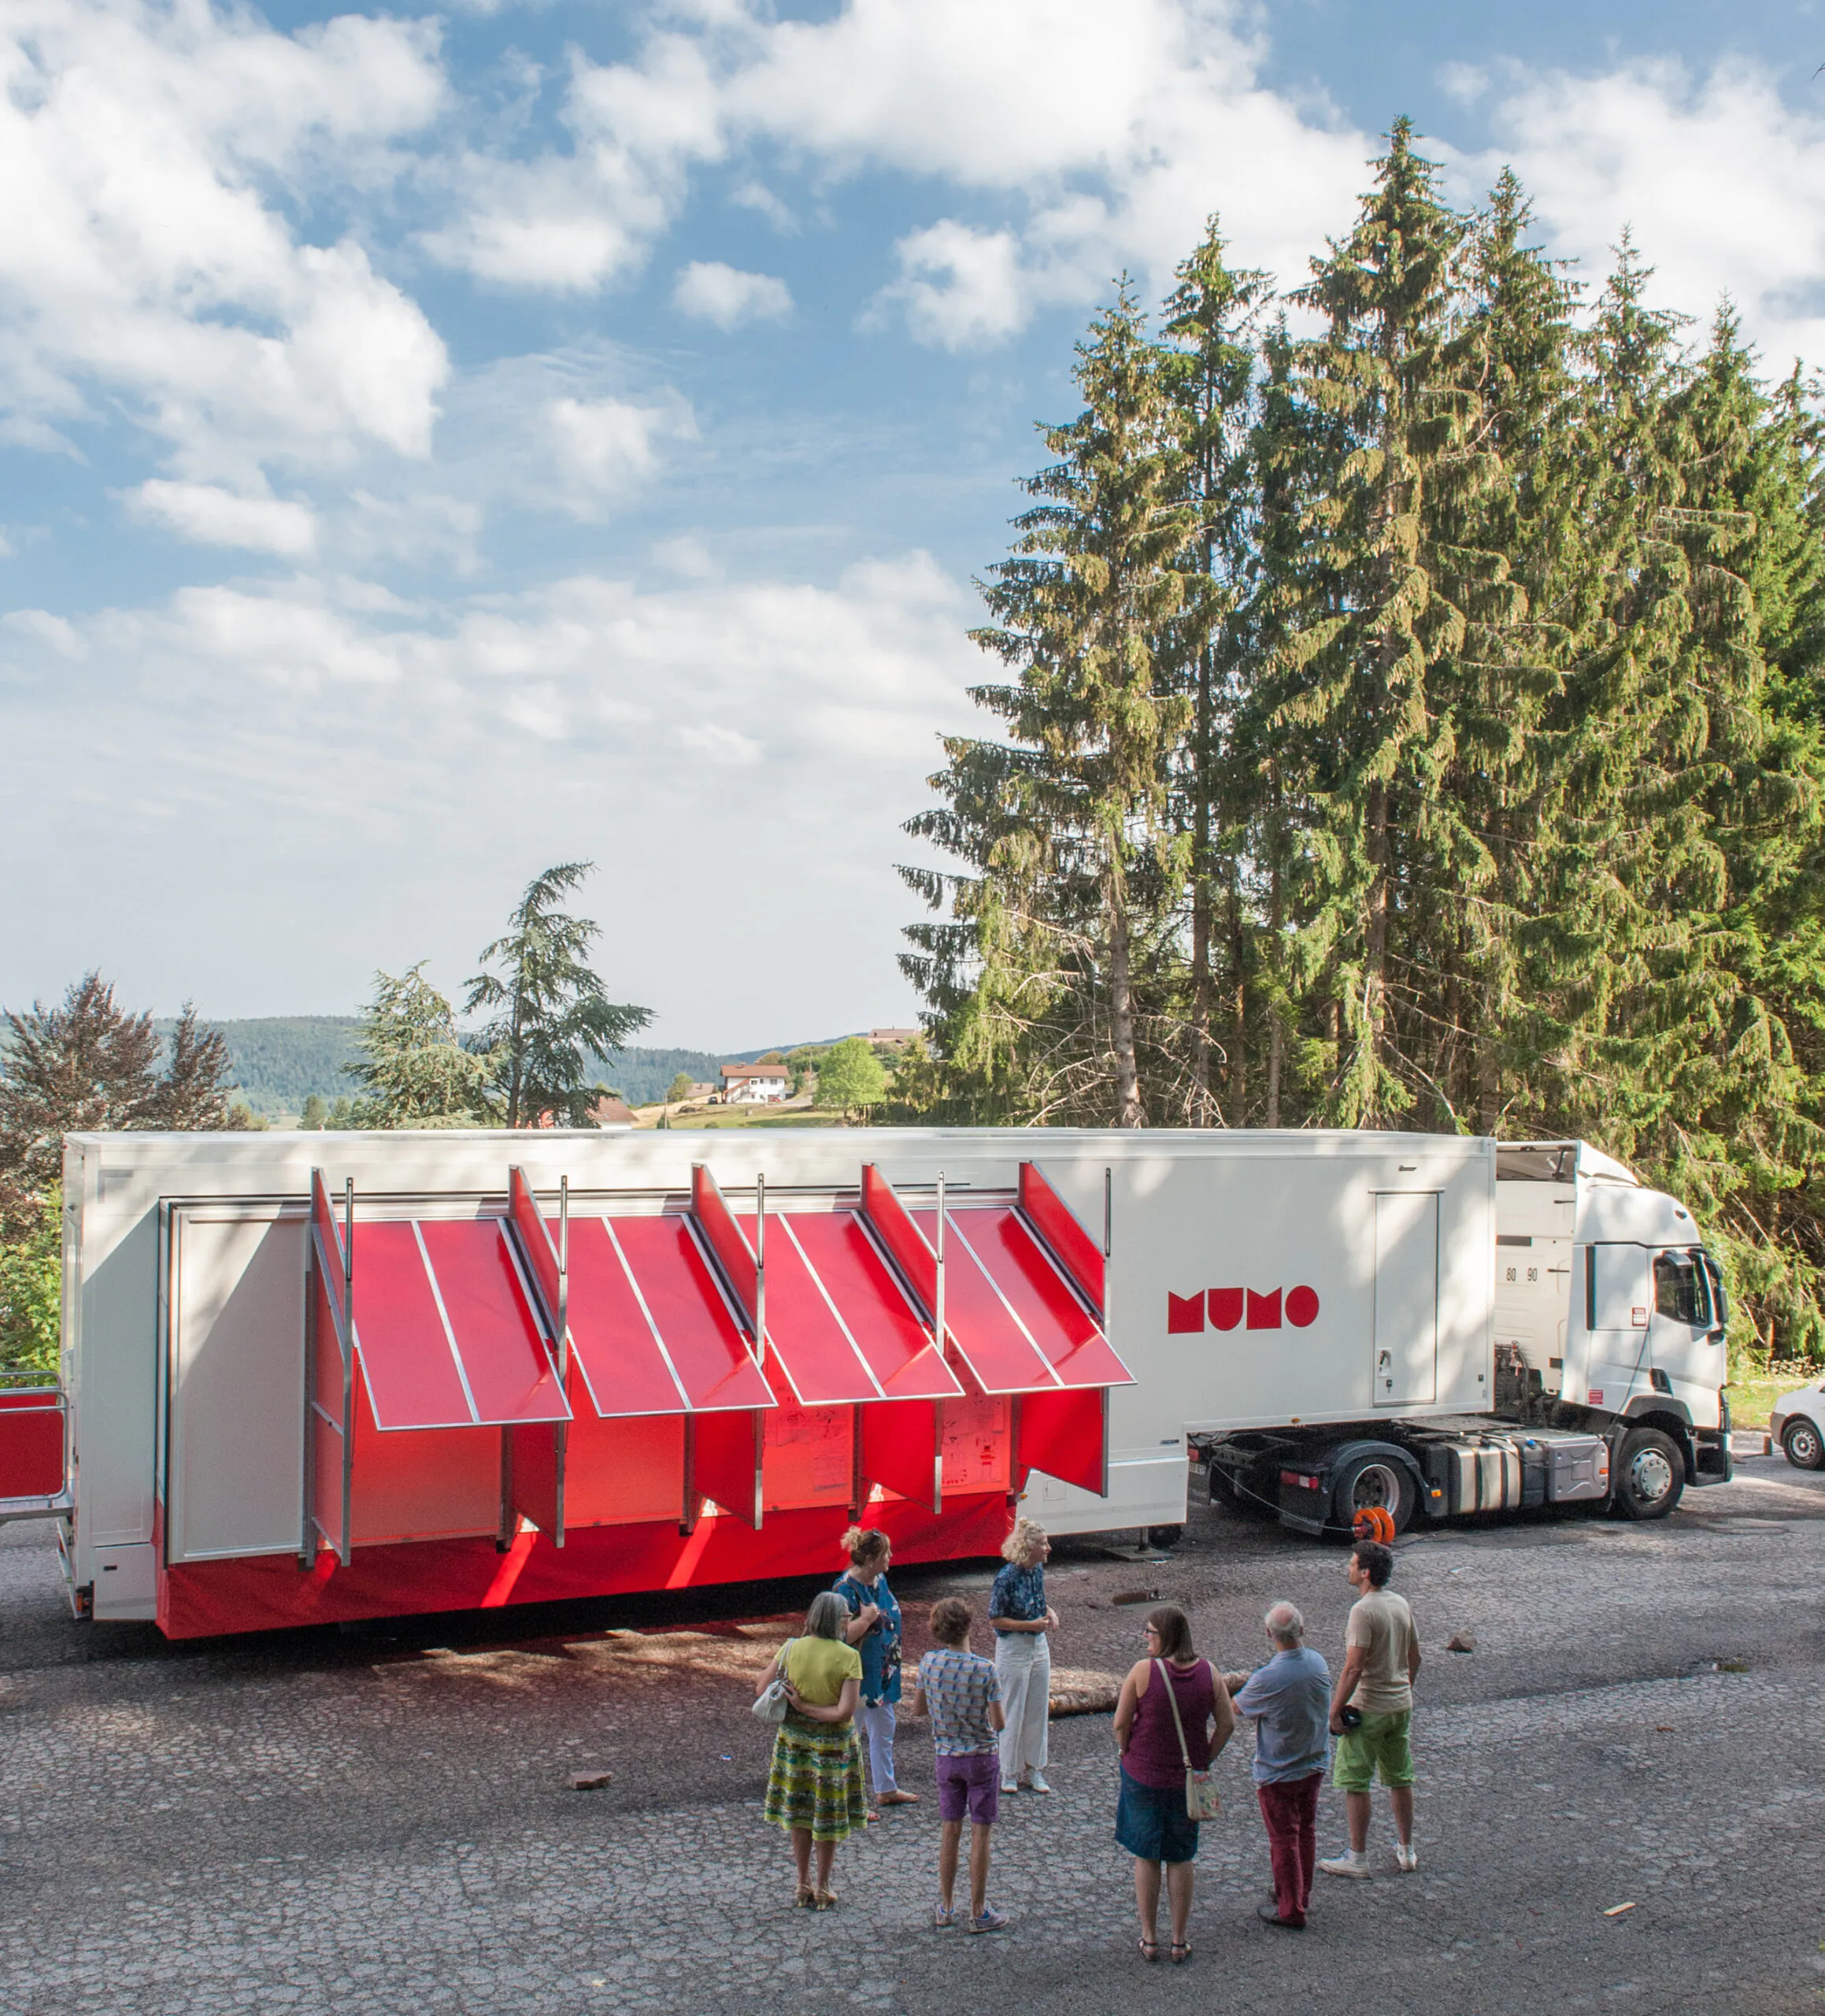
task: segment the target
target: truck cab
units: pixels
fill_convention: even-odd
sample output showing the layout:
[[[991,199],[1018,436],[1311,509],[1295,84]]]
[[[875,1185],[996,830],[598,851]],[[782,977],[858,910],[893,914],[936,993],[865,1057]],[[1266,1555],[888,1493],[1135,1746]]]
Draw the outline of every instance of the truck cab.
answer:
[[[1604,1429],[1611,1423],[1618,1492],[1629,1491],[1645,1509],[1678,1495],[1678,1486],[1722,1480],[1729,1472],[1725,1333],[1727,1313],[1721,1275],[1687,1210],[1671,1195],[1644,1188],[1623,1166],[1583,1143],[1505,1145],[1498,1151],[1496,1340],[1498,1399],[1507,1410]]]

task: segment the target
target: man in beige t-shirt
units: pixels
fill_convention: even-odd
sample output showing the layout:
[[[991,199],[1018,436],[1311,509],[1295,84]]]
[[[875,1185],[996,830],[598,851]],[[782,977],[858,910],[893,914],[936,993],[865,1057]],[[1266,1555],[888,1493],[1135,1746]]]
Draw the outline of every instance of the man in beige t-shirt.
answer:
[[[1412,1839],[1414,1770],[1409,1737],[1415,1678],[1421,1662],[1412,1614],[1405,1599],[1387,1587],[1394,1567],[1393,1551],[1379,1542],[1358,1541],[1349,1561],[1349,1578],[1359,1595],[1346,1626],[1346,1655],[1332,1697],[1330,1728],[1338,1737],[1332,1782],[1346,1792],[1350,1846],[1346,1852],[1319,1864],[1327,1873],[1359,1878],[1369,1877],[1367,1840],[1372,1808],[1370,1787],[1377,1771],[1389,1792],[1398,1835],[1395,1866],[1404,1873],[1417,1869]],[[1346,1707],[1360,1719],[1346,1723]]]

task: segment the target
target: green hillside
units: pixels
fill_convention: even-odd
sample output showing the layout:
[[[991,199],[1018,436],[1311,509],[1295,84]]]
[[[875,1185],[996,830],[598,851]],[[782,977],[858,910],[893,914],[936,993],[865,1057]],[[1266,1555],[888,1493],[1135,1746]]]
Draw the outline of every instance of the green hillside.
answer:
[[[298,1114],[307,1095],[315,1091],[330,1102],[355,1089],[342,1067],[355,1058],[360,1017],[324,1015],[227,1020],[217,1023],[228,1043],[237,1082],[253,1111],[264,1117]],[[600,1065],[602,1077],[636,1106],[661,1100],[680,1071],[697,1081],[716,1082],[721,1062],[752,1060],[765,1049],[713,1053],[695,1049],[632,1047]],[[174,1023],[168,1017],[155,1024],[161,1034],[168,1036]]]

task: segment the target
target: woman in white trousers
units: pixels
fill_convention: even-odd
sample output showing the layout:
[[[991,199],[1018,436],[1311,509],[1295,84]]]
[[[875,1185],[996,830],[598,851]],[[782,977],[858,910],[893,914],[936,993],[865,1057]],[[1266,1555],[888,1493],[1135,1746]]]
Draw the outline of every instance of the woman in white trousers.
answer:
[[[988,1610],[997,1636],[995,1662],[1005,1721],[999,1740],[1000,1774],[1003,1792],[1050,1791],[1043,1772],[1048,1757],[1050,1660],[1049,1633],[1057,1628],[1058,1618],[1045,1601],[1044,1566],[1051,1550],[1049,1539],[1035,1521],[1020,1518],[1001,1548],[1007,1565],[997,1576]]]

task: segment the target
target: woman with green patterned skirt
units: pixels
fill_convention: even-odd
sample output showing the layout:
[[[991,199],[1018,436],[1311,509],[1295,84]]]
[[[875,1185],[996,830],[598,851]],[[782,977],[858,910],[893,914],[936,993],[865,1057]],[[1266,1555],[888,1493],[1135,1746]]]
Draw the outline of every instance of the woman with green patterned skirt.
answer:
[[[776,1733],[764,1811],[765,1820],[787,1829],[791,1838],[797,1877],[796,1904],[824,1910],[838,1902],[829,1882],[836,1844],[863,1825],[867,1816],[861,1750],[853,1725],[862,1673],[861,1655],[846,1639],[850,1614],[842,1597],[827,1590],[815,1598],[806,1615],[804,1635],[789,1641],[762,1676],[756,1695],[783,1674],[790,1705]],[[816,1878],[813,1880],[812,1857],[816,1847]]]

